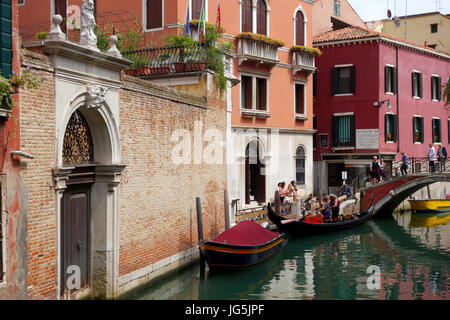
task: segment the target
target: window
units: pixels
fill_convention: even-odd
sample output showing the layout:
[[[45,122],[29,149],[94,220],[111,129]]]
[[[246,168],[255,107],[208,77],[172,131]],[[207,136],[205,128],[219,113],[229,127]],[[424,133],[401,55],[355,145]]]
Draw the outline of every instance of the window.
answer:
[[[194,20],[199,20],[200,18],[202,2],[202,0],[191,0],[192,2],[192,8],[191,19]]]
[[[1,73],[4,77],[9,78],[12,73],[12,59],[13,55],[12,46],[12,13],[11,2],[2,1],[0,8],[0,17],[1,21],[0,26],[1,39],[0,58],[1,66],[0,64]]]
[[[331,86],[333,95],[340,94],[355,94],[355,66],[337,66],[332,68],[332,74],[331,76],[332,84]]]
[[[295,44],[298,45],[305,45],[305,21],[303,13],[299,10],[298,10],[296,14],[295,23]]]
[[[267,25],[266,21],[267,7],[265,1],[266,0],[258,0],[257,13],[257,33],[260,34],[267,35]]]
[[[241,108],[246,109],[262,111],[267,111],[268,109],[267,97],[268,87],[268,80],[265,78],[242,75],[241,78],[241,93],[240,104]]]
[[[395,93],[397,92],[396,73],[396,68],[393,66],[386,65],[385,68],[385,92],[388,93]]]
[[[436,46],[438,45],[434,44],[429,44],[427,45],[429,48],[436,49]]]
[[[432,24],[430,25],[431,33],[437,33],[438,31],[438,24]]]
[[[332,117],[332,147],[355,147],[355,118],[353,114],[351,115],[336,115]]]
[[[305,109],[305,87],[307,87],[303,84],[297,83],[295,85],[295,114],[305,115],[306,114]]]
[[[396,142],[397,140],[397,115],[391,114],[386,114],[385,117],[385,141],[388,142]]]
[[[442,142],[441,137],[441,119],[435,118],[433,118],[432,121],[432,128],[433,140],[432,138],[433,143],[440,143]]]
[[[60,25],[62,32],[66,33],[67,31],[66,22],[67,24],[67,0],[54,0],[54,13],[55,15],[58,14],[62,16],[63,18],[64,19],[62,24]]]
[[[334,0],[334,15],[336,16],[340,16],[340,1]]]
[[[330,136],[326,135],[320,135],[320,147],[323,148],[328,148],[328,137]]]
[[[248,76],[241,76],[241,102],[240,104],[241,108],[252,109],[252,81],[252,77]]]
[[[241,21],[242,25],[241,26],[242,32],[253,32],[252,26],[253,26],[252,4],[252,0],[243,0],[242,5],[242,17]]]
[[[295,161],[296,163],[296,184],[300,185],[304,185],[305,183],[305,151],[303,147],[299,146],[296,151]]]
[[[146,21],[145,25],[147,30],[163,28],[163,21],[164,9],[163,11],[164,5],[164,0],[146,0]]]
[[[431,96],[432,100],[435,100],[440,101],[441,99],[441,78],[438,76],[433,75],[431,78]]]
[[[417,116],[413,117],[413,142],[416,143],[423,143],[424,141],[424,118],[422,117]]]
[[[421,73],[417,71],[413,71],[412,74],[412,96],[415,98],[422,98],[422,75]]]
[[[21,6],[19,5],[24,5],[25,4],[25,0],[18,0],[18,5]]]

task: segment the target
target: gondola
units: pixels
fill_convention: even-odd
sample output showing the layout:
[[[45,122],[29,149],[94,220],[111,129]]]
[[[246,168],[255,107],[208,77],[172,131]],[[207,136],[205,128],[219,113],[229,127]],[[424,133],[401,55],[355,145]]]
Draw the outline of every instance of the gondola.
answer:
[[[368,210],[357,214],[353,215],[353,220],[323,223],[314,223],[306,222],[301,219],[287,219],[275,213],[271,207],[270,202],[268,205],[268,218],[283,232],[296,236],[313,235],[337,231],[354,227],[364,223],[374,216],[374,211],[373,200],[372,203]]]
[[[273,232],[252,221],[243,221],[223,232],[213,239],[205,242],[202,246],[202,251],[205,256],[207,262],[210,269],[232,269],[250,267],[268,258],[280,250],[285,240],[285,233]]]

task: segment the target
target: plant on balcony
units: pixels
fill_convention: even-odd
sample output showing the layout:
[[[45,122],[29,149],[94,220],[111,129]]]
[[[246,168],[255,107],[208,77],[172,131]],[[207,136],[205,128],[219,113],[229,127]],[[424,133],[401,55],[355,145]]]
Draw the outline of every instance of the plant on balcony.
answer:
[[[22,88],[29,89],[37,89],[40,85],[45,79],[42,73],[39,73],[33,69],[25,68],[27,69],[23,69],[21,75],[13,71],[11,78],[6,78],[0,75],[0,94],[1,108],[4,109],[11,110],[14,105],[14,103],[12,95],[18,92],[18,89]]]
[[[319,56],[323,53],[317,48],[309,47],[307,46],[295,45],[290,48],[290,52],[295,52],[304,53],[313,56]]]
[[[238,39],[245,39],[252,40],[256,42],[262,43],[279,48],[277,47],[283,47],[285,43],[281,40],[269,37],[261,34],[257,34],[248,32],[241,32],[236,35],[237,40]]]
[[[191,29],[192,28],[198,28],[200,21],[201,20],[195,19],[189,21]],[[217,27],[215,24],[208,22],[206,22],[206,29],[217,29]],[[218,30],[217,30],[219,34],[223,34],[225,31],[224,27],[222,26],[220,26]]]

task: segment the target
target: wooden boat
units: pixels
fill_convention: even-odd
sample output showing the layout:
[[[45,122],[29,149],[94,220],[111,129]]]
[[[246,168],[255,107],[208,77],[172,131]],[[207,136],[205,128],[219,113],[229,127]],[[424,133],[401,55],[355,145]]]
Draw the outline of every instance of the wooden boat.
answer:
[[[352,220],[341,221],[335,222],[319,223],[318,219],[316,218],[311,219],[311,222],[305,222],[305,220],[299,219],[287,219],[275,213],[271,207],[270,202],[268,205],[268,218],[277,225],[278,229],[289,234],[296,236],[311,235],[332,232],[346,229],[360,225],[372,218],[374,214],[374,209],[373,202],[368,210],[354,215]]]
[[[223,232],[213,239],[205,242],[202,246],[202,251],[205,256],[210,269],[221,268],[228,269],[249,267],[258,263],[268,258],[280,250],[285,240],[285,234],[271,231],[262,227],[258,223],[251,221],[243,221]]]
[[[450,199],[408,199],[409,202],[412,210],[418,213],[422,212],[439,212],[450,211]]]

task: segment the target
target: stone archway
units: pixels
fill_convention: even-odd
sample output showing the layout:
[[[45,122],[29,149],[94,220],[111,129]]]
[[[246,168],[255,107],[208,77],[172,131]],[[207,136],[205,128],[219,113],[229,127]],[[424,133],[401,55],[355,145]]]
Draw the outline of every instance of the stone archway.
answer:
[[[57,199],[56,210],[58,231],[57,260],[58,277],[57,286],[58,297],[69,298],[61,295],[70,291],[64,277],[66,265],[64,260],[67,255],[64,247],[67,240],[64,233],[66,229],[67,215],[65,211],[70,204],[67,199],[74,191],[79,199],[81,193],[90,194],[86,196],[88,203],[88,214],[86,229],[89,233],[88,242],[89,249],[88,256],[87,289],[80,293],[98,297],[116,297],[118,290],[118,245],[119,233],[118,186],[124,166],[120,164],[120,145],[118,127],[118,119],[114,116],[105,100],[91,93],[100,92],[104,98],[106,89],[98,86],[87,86],[70,101],[70,105],[61,115],[61,122],[56,121],[58,126],[56,132],[56,160],[57,166],[53,171]],[[87,147],[85,152],[93,154],[87,155],[78,155],[78,160],[70,161],[66,158],[71,153],[67,151],[66,131],[73,121],[74,117],[82,118],[90,134],[92,146],[90,152]],[[81,183],[85,188],[78,188]]]

